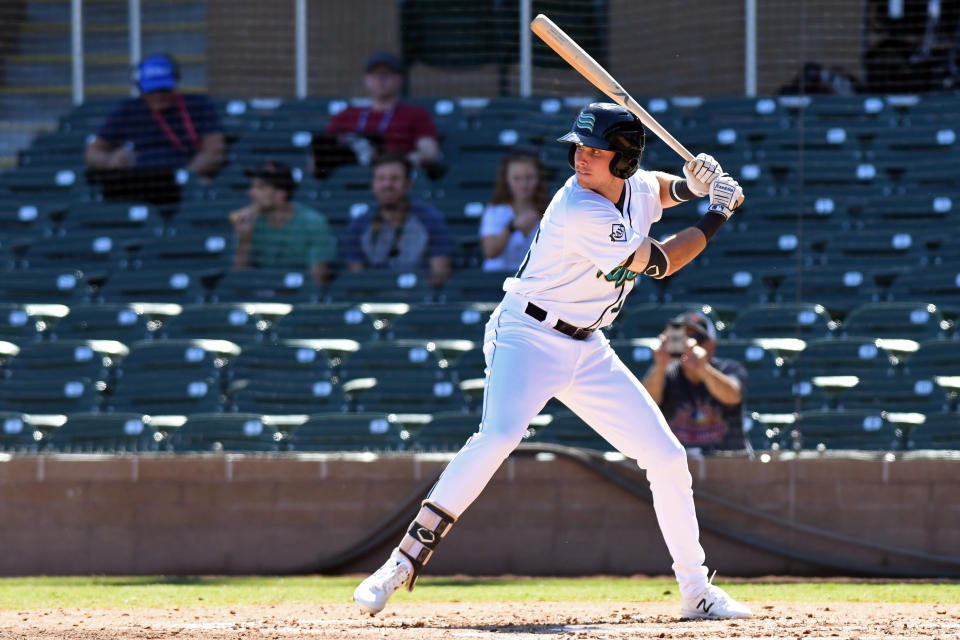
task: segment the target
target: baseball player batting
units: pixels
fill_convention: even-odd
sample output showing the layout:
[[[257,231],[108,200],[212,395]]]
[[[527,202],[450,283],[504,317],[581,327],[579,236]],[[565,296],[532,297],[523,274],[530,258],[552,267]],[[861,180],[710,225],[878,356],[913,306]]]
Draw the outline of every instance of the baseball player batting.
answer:
[[[525,429],[552,396],[560,400],[625,456],[635,459],[648,476],[659,526],[671,555],[682,598],[681,613],[684,618],[749,618],[752,612],[708,580],[685,451],[642,384],[619,359],[601,329],[613,322],[639,275],[661,279],[677,271],[696,257],[733,213],[743,193],[739,184],[724,172],[712,157],[702,153],[683,166],[684,179],[669,174],[638,170],[645,139],[644,127],[636,116],[614,103],[593,103],[580,110],[570,132],[558,140],[570,144],[568,160],[574,172],[547,207],[532,245],[516,275],[504,281],[505,296],[485,327],[484,346],[486,373],[481,421],[478,430],[450,462],[420,508],[408,530],[385,564],[356,588],[353,600],[370,615],[381,612],[391,595],[403,585],[409,590],[445,535],[477,497],[504,460],[520,442]],[[648,235],[651,225],[661,218],[663,209],[709,194],[709,211],[696,223],[659,243]]]

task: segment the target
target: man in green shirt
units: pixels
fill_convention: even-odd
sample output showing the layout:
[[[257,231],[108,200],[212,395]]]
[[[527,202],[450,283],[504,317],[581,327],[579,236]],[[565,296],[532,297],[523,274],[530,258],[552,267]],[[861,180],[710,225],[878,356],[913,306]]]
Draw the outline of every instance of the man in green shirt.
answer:
[[[326,285],[332,276],[331,265],[336,256],[336,241],[324,216],[311,208],[291,201],[296,185],[291,169],[287,165],[272,161],[245,172],[252,179],[249,192],[250,204],[230,213],[229,218],[237,234],[237,246],[234,263],[234,269],[259,268],[286,268],[309,272],[318,284]]]

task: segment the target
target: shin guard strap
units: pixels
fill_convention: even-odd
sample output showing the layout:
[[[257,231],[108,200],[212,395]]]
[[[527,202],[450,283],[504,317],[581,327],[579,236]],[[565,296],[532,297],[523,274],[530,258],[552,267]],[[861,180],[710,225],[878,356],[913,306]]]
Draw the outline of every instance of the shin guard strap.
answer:
[[[407,586],[408,591],[412,591],[417,578],[424,565],[428,562],[440,540],[448,533],[450,528],[456,521],[456,517],[450,514],[434,503],[428,501],[424,501],[418,514],[411,524],[399,547],[399,551],[407,557],[413,566],[413,571]]]

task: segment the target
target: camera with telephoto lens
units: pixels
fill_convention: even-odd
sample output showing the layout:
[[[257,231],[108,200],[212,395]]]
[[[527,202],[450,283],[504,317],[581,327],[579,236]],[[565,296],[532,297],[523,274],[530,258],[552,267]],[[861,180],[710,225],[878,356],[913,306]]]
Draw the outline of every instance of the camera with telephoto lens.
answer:
[[[683,355],[686,350],[686,345],[687,337],[685,324],[670,323],[665,333],[668,354],[674,358],[678,358]]]

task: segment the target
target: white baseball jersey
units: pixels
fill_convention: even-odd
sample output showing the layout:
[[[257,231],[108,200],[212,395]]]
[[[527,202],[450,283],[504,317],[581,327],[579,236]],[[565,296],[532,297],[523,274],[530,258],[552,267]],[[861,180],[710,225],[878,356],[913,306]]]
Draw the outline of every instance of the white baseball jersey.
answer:
[[[524,297],[569,323],[582,328],[599,328],[609,325],[622,307],[626,295],[632,290],[637,274],[618,266],[638,248],[654,222],[661,218],[662,209],[657,178],[651,172],[639,171],[626,180],[622,214],[608,199],[593,191],[582,187],[574,174],[555,195],[544,215],[532,245],[516,276],[504,281],[504,290]]]

